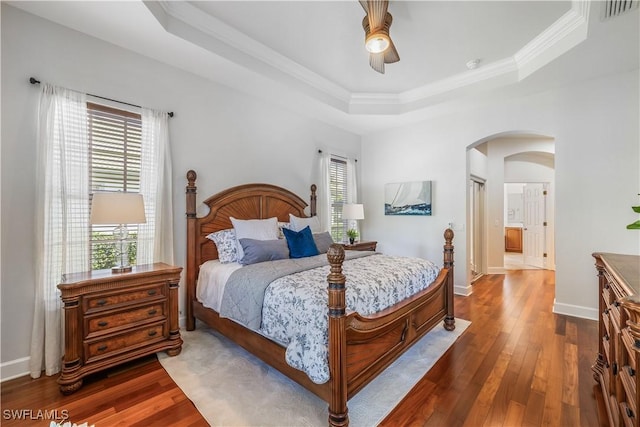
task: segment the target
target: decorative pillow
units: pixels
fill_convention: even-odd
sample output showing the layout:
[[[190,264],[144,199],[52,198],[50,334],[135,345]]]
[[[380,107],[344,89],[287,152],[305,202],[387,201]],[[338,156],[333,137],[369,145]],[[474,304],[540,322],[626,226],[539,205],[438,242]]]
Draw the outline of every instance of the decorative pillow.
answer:
[[[285,237],[290,254],[290,258],[300,258],[312,256],[319,254],[318,249],[314,241],[313,235],[309,226],[308,226],[299,231],[299,232],[287,229],[282,229]]]
[[[283,228],[291,229],[291,226],[289,222],[280,222],[280,221],[276,224],[278,224],[278,238],[280,239],[284,239],[284,235],[282,231]]]
[[[300,218],[293,215],[289,213],[290,221],[290,229],[296,231],[300,231],[309,225],[312,233],[320,233],[324,231],[321,227],[319,219],[317,216],[305,218]]]
[[[244,255],[242,247],[239,241],[242,238],[247,238],[259,240],[273,240],[278,239],[278,233],[277,218],[246,220],[240,220],[233,217],[229,217],[232,223],[235,231],[237,242],[237,258],[240,263]]]
[[[287,243],[284,239],[268,240],[261,240],[242,238],[240,242],[244,251],[244,255],[240,263],[246,265],[275,260],[289,258],[289,251]]]
[[[206,237],[215,243],[218,253],[219,261],[222,263],[229,263],[238,261],[237,252],[237,241],[235,231],[232,229],[225,229],[210,234]]]
[[[313,238],[319,253],[322,254],[327,252],[331,244],[335,243],[328,231],[323,233],[314,233]]]

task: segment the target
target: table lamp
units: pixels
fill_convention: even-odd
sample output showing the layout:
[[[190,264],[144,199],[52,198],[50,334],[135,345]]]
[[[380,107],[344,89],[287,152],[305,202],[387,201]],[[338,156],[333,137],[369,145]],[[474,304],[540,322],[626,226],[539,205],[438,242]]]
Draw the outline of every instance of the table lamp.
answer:
[[[99,192],[93,194],[90,218],[91,225],[116,225],[113,231],[114,238],[118,243],[116,250],[116,258],[120,264],[112,268],[112,273],[122,273],[132,271],[132,267],[129,263],[126,238],[128,237],[128,233],[127,224],[137,224],[146,223],[144,208],[143,196],[137,193],[115,192]]]
[[[350,227],[347,232],[348,237],[351,244],[354,244],[355,239],[358,235],[357,228],[357,220],[364,219],[364,211],[363,204],[344,204],[342,212],[342,218],[347,220],[351,220],[355,222],[355,227]]]

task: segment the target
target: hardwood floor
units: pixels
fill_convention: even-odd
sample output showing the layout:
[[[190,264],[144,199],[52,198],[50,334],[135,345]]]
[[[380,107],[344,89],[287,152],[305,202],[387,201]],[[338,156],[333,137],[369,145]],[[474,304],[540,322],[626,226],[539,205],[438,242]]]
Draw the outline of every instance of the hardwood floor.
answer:
[[[471,326],[381,424],[387,426],[604,426],[608,423],[602,414],[602,402],[590,369],[597,353],[597,322],[553,314],[554,272],[539,270],[524,270],[486,276],[473,283],[473,296],[456,298],[456,316],[471,320]],[[42,418],[31,420],[10,419],[14,413],[37,418],[38,410],[49,412],[41,415],[67,415],[72,422],[80,423],[86,421],[98,427],[115,425],[140,426],[199,426],[207,424],[191,403],[165,372],[154,356],[129,365],[87,378],[84,387],[68,397],[60,394],[54,377],[45,377],[35,380],[20,378],[2,383],[2,426],[49,425]]]

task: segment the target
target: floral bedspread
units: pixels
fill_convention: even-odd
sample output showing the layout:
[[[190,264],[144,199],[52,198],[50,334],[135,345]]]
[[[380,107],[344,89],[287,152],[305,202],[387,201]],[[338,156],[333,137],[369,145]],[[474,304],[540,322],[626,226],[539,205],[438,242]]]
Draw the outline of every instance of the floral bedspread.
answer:
[[[324,266],[286,276],[273,281],[266,290],[263,304],[261,333],[286,346],[286,360],[289,365],[305,372],[313,382],[320,384],[329,380],[328,352],[328,298],[326,277],[329,273],[329,266]],[[438,275],[440,268],[429,261],[418,258],[396,257],[380,254],[344,261],[343,272],[347,278],[346,287],[346,301],[347,309],[365,315],[376,313],[426,288]]]

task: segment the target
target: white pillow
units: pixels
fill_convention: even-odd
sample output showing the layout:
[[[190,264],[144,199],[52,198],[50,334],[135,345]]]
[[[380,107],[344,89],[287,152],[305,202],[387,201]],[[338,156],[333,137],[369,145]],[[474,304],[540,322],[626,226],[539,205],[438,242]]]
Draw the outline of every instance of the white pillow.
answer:
[[[246,238],[258,240],[273,240],[278,239],[278,223],[276,217],[262,220],[258,219],[250,220],[240,220],[233,217],[229,217],[232,223],[235,231],[237,243],[237,258],[239,263],[244,256],[244,252],[239,240],[243,238]]]
[[[320,222],[317,216],[306,218],[300,218],[293,215],[289,213],[290,221],[290,225],[289,229],[298,232],[308,226],[310,227],[312,233],[322,233]]]

